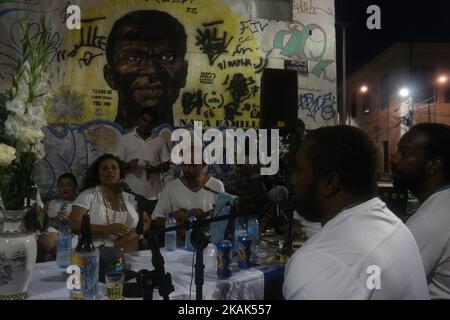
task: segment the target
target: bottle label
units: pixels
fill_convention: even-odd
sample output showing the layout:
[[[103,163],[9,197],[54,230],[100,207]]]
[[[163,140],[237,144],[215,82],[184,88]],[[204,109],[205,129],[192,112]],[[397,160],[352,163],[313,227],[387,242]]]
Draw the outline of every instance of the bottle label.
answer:
[[[99,266],[99,255],[95,252],[87,255],[83,255],[77,252],[71,258],[71,265],[77,265],[80,269],[80,275],[81,289],[72,289],[70,293],[70,297],[77,300],[88,299],[86,300],[95,299],[98,293]]]

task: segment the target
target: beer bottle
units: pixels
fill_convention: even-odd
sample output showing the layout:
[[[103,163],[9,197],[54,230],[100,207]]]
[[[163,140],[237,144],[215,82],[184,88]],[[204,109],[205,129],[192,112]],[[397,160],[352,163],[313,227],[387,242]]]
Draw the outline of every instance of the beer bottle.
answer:
[[[71,264],[80,266],[81,273],[81,290],[71,290],[71,298],[78,300],[93,300],[97,298],[98,294],[99,268],[99,251],[95,247],[92,241],[91,227],[90,220],[90,216],[87,212],[82,218],[81,233],[80,232],[78,243],[74,253],[71,259]]]

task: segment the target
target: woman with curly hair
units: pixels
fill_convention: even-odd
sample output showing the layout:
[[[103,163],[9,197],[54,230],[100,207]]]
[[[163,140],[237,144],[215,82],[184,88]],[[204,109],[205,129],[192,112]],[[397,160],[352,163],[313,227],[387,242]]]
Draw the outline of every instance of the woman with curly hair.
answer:
[[[138,241],[135,229],[138,223],[139,218],[136,208],[136,203],[132,195],[121,191],[120,182],[123,175],[123,169],[122,162],[116,157],[110,154],[105,154],[97,159],[92,165],[87,173],[84,185],[84,189],[74,202],[69,219],[71,228],[74,233],[79,233],[81,230],[81,224],[83,215],[89,212],[91,219],[92,236],[94,244],[98,247],[101,246],[114,246],[119,247],[125,251],[136,251],[138,247]],[[144,225],[149,224],[149,220],[144,213]]]

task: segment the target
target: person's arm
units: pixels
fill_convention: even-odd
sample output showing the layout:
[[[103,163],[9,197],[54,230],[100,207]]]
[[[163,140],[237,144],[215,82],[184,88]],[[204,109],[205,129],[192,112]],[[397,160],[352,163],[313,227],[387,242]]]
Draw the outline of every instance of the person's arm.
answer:
[[[123,224],[114,223],[107,225],[101,225],[91,224],[91,231],[92,235],[97,235],[101,236],[108,235],[113,235],[122,236],[129,232],[129,229]],[[82,218],[84,214],[86,214],[89,210],[79,206],[73,204],[71,213],[69,217],[69,221],[72,232],[78,235],[81,231]]]
[[[450,242],[450,233],[442,227],[445,223],[439,224],[426,222],[426,221],[416,214],[417,215],[411,217],[406,223],[414,238],[415,239],[421,255],[426,275],[429,279],[442,257],[442,252],[445,252],[445,248],[449,246]],[[436,212],[436,216],[439,217],[438,212]],[[433,234],[433,238],[429,236]]]
[[[128,162],[124,162],[124,170],[127,174],[127,172],[132,172],[138,169],[138,159],[133,159]]]
[[[165,162],[158,165],[152,166],[154,165],[148,165],[146,168],[146,170],[147,174],[158,173],[163,173],[169,170],[169,166],[170,166],[169,162]]]

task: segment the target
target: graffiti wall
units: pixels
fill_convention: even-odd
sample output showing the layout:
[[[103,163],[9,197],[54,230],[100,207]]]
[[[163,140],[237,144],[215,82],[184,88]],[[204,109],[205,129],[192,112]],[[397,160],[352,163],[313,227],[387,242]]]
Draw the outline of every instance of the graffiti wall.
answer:
[[[293,21],[279,21],[259,19],[251,15],[254,0],[132,0],[58,1],[54,0],[0,1],[0,91],[11,87],[11,64],[21,47],[20,19],[26,18],[28,28],[38,35],[40,17],[45,16],[51,23],[53,35],[53,48],[50,60],[51,83],[54,95],[46,107],[48,126],[46,133],[47,156],[38,168],[36,180],[48,193],[53,191],[56,178],[63,172],[71,171],[81,176],[87,166],[101,153],[113,150],[121,134],[134,126],[139,110],[143,107],[152,107],[160,113],[160,132],[166,135],[174,127],[192,124],[194,120],[204,120],[204,127],[259,127],[261,74],[265,68],[294,69],[298,71],[298,116],[305,121],[307,128],[336,124],[336,81],[334,0],[293,0]],[[78,5],[81,10],[81,29],[69,30],[66,23],[72,16],[66,9],[71,5]]]

